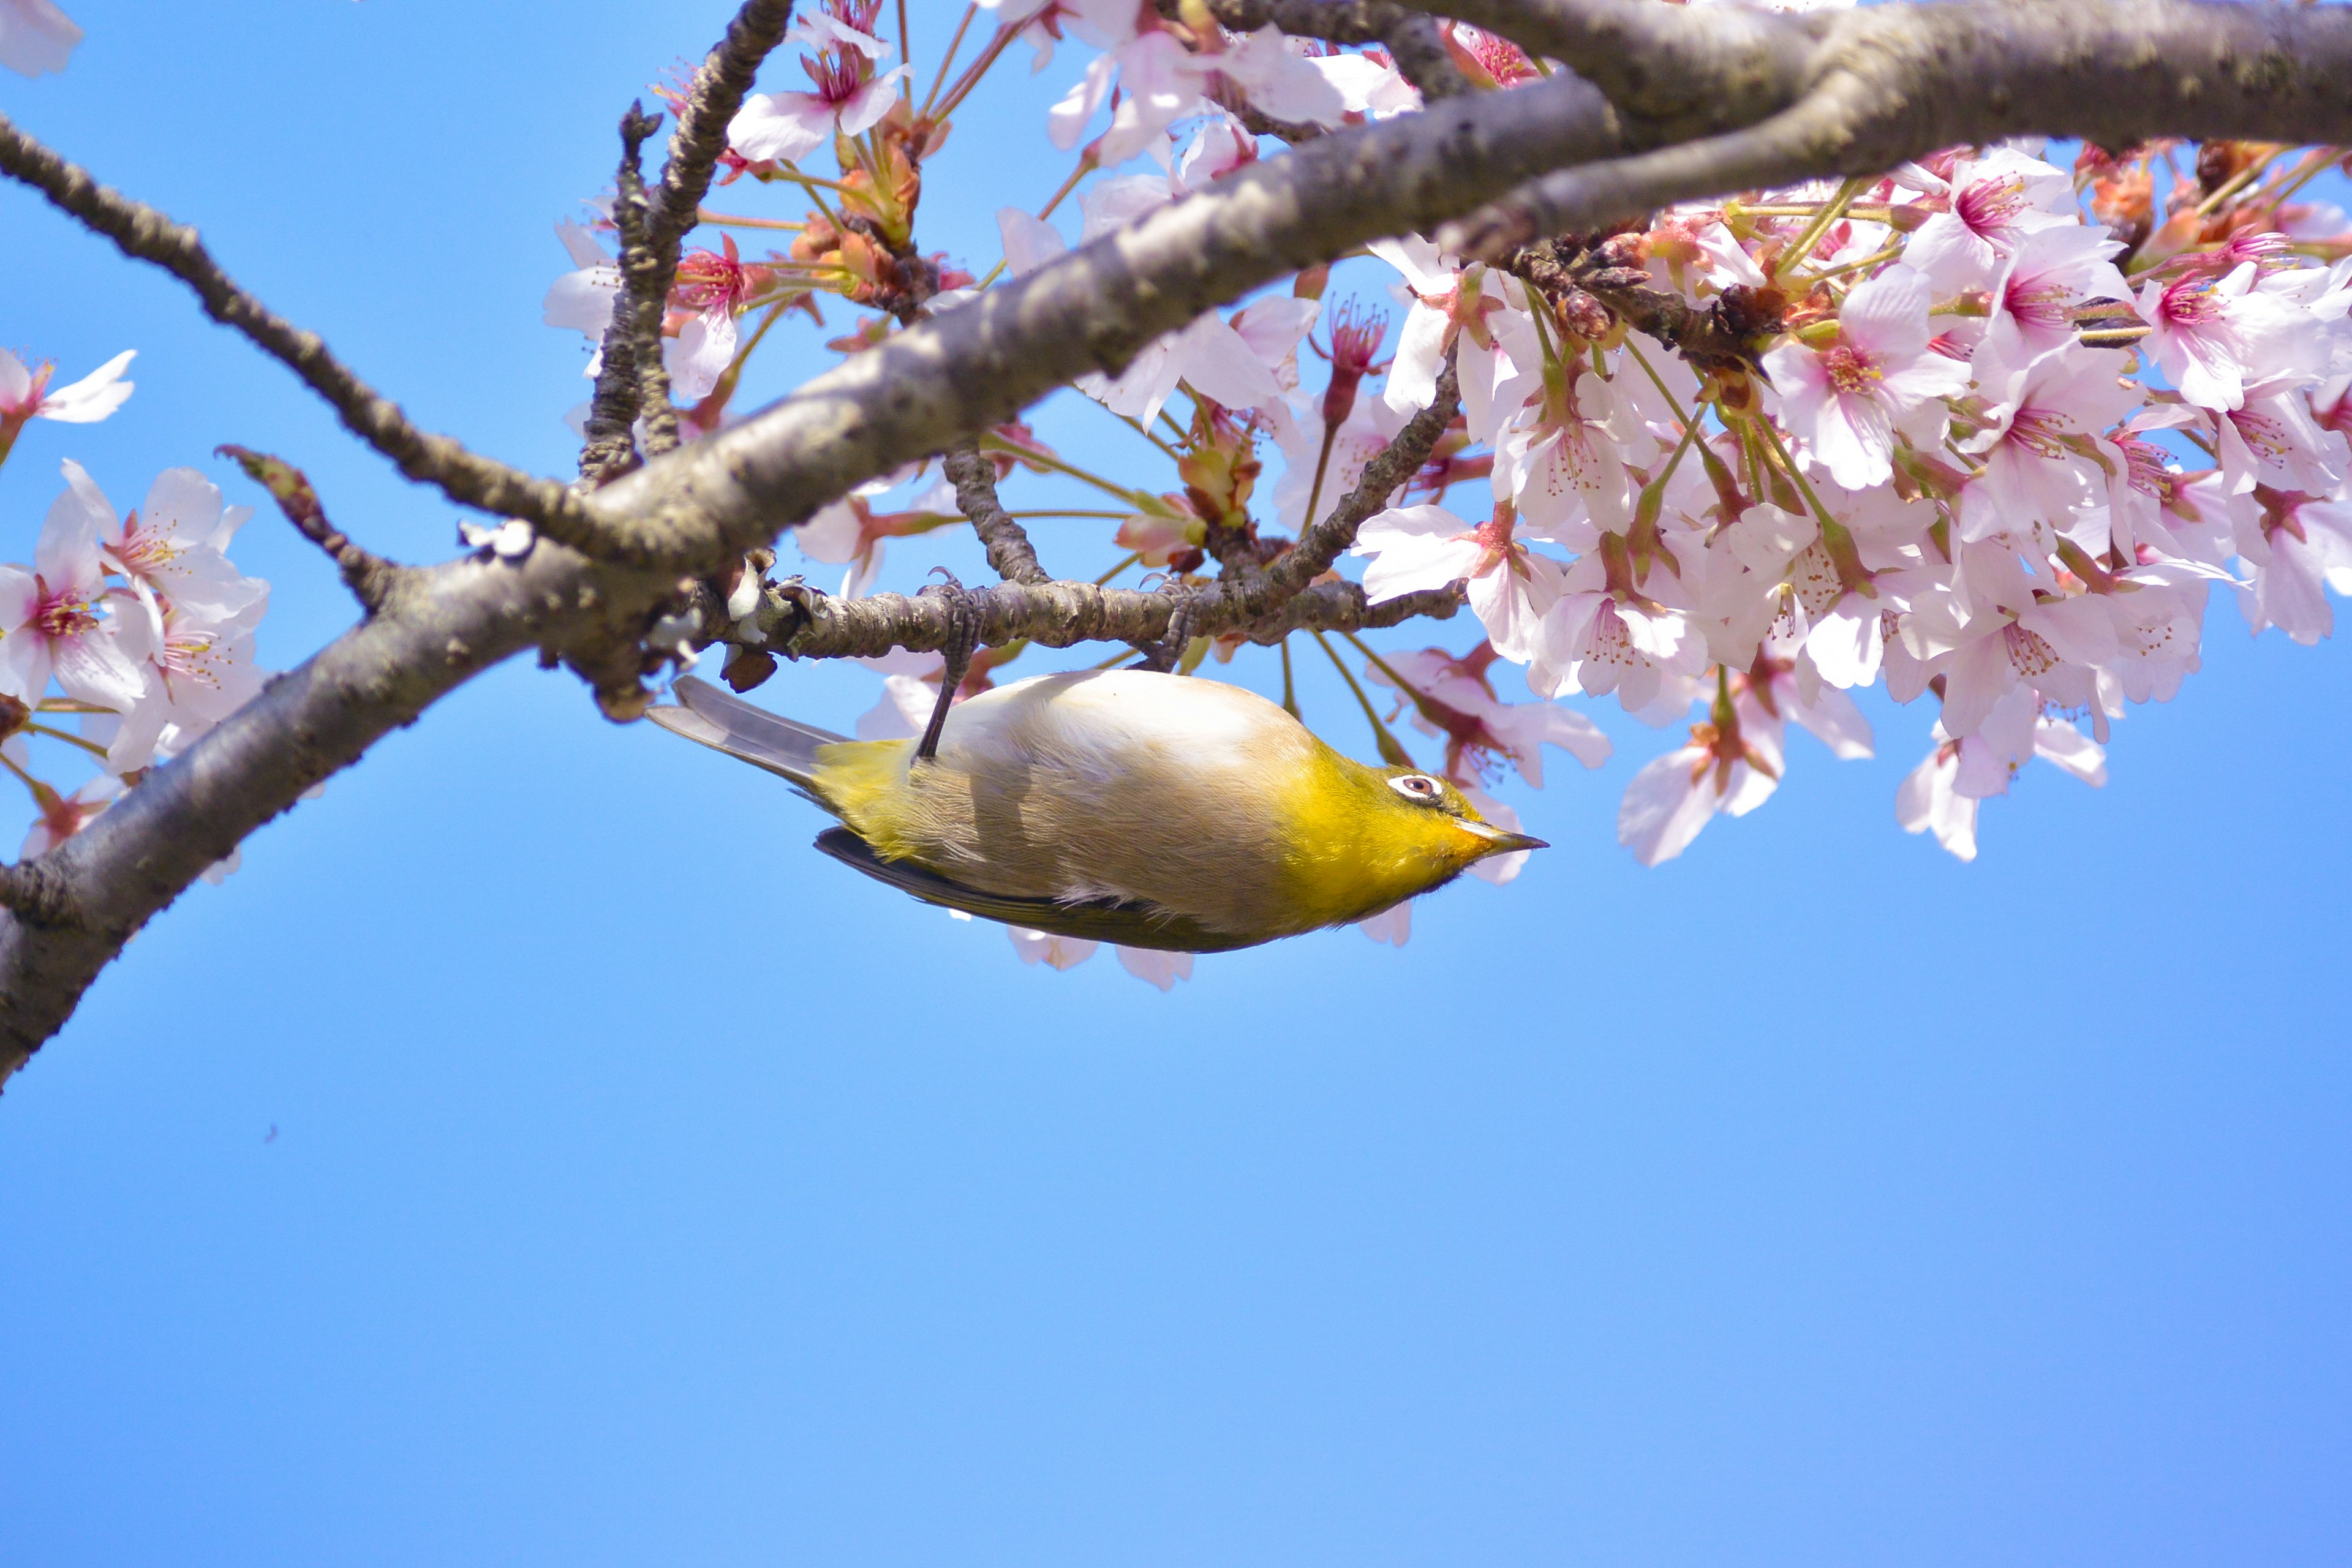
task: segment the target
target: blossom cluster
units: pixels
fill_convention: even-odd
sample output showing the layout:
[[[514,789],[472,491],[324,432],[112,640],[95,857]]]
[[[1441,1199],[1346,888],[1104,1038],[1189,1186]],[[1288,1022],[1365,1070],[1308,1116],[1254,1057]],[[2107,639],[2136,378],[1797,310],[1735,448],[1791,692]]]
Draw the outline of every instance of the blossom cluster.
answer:
[[[1173,482],[1091,472],[1016,423],[982,439],[1000,472],[1076,480],[1103,498],[1097,510],[1015,510],[1016,518],[1101,519],[1127,570],[1181,579],[1263,559],[1348,493],[1453,369],[1460,410],[1432,456],[1358,531],[1351,557],[1371,600],[1460,584],[1484,637],[1470,650],[1352,648],[1365,680],[1340,665],[1388,760],[1408,756],[1396,721],[1443,746],[1443,770],[1494,818],[1513,815],[1486,793],[1507,769],[1538,786],[1546,745],[1599,767],[1611,743],[1575,701],[1612,699],[1638,719],[1689,733],[1636,771],[1620,806],[1619,837],[1646,865],[1678,856],[1709,820],[1762,805],[1786,771],[1791,722],[1844,759],[1871,756],[1875,737],[1853,694],[1878,686],[1898,705],[1935,698],[1924,759],[1896,793],[1900,824],[1971,858],[1979,809],[2035,757],[2098,784],[2112,722],[2195,671],[2210,590],[2233,592],[2252,624],[2309,644],[2332,630],[2328,591],[2352,591],[2352,234],[2343,214],[2304,195],[2343,150],[2160,143],[2071,155],[2023,143],[1949,149],[1880,177],[1745,195],[1478,262],[1411,234],[1370,247],[1393,301],[1336,300],[1328,267],[1195,321],[1076,389],[1152,441]],[[752,98],[731,128],[727,175],[805,195],[804,216],[713,218],[796,237],[752,262],[731,240],[689,254],[665,331],[689,434],[719,428],[741,366],[778,319],[831,294],[876,313],[825,347],[852,355],[996,282],[1051,266],[1074,242],[1054,213],[1075,195],[1083,246],[1279,150],[1251,125],[1305,135],[1417,109],[1421,97],[1381,47],[1345,49],[1125,0],[992,0],[994,32],[957,74],[961,30],[924,97],[879,30],[879,0],[830,0],[794,28],[808,88]],[[1000,211],[1001,258],[978,275],[914,245],[921,166],[992,65],[1017,41],[1041,64],[1071,41],[1091,51],[1081,79],[1045,110],[1045,142],[1076,163],[1043,207]],[[845,568],[845,595],[872,588],[887,542],[960,523],[951,492],[918,465],[824,509],[794,536],[808,559]],[[600,336],[619,277],[597,228],[565,227],[578,268],[550,292],[548,321]],[[873,660],[886,688],[861,736],[914,734],[937,696],[937,655]],[[1512,91],[1553,68],[1465,25],[1440,24],[1454,62],[1476,90]],[[1021,956],[1066,967],[1089,946],[1024,932]],[[982,651],[961,692],[982,690],[1019,647]],[[1163,987],[1182,972],[1162,955],[1123,955]],[[1179,668],[1234,657],[1237,642],[1202,639]],[[1376,940],[1403,941],[1408,910],[1366,922]],[[1535,701],[1507,700],[1495,679],[1514,666]],[[800,166],[827,151],[838,174]]]
[[[251,509],[225,506],[222,492],[196,469],[168,469],[152,484],[142,506],[120,513],[79,462],[61,464],[66,488],[47,511],[29,566],[0,563],[0,764],[32,792],[37,815],[20,856],[37,856],[79,831],[159,761],[174,754],[260,689],[254,636],[268,605],[268,584],[238,572],[226,552]],[[0,349],[0,461],[5,461],[33,418],[85,424],[108,417],[131,396],[128,351],[71,385],[51,391],[52,364],[29,367],[14,353]],[[35,736],[54,742],[97,771],[70,792],[38,775],[30,742]]]

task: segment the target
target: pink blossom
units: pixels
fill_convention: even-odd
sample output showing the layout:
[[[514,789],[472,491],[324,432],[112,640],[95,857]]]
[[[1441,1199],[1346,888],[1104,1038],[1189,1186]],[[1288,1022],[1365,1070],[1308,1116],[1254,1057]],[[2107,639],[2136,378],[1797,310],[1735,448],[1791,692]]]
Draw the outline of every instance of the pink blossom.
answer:
[[[152,484],[142,507],[118,519],[111,505],[79,463],[63,464],[70,499],[82,508],[96,533],[104,566],[122,575],[155,634],[163,629],[161,601],[168,600],[192,615],[218,619],[267,599],[268,583],[245,576],[226,558],[226,544],[251,514],[250,507],[225,508],[221,491],[195,469],[168,469]]]
[[[2352,594],[2352,501],[2272,491],[2266,486],[2254,493],[2261,505],[2258,515],[2236,531],[2239,552],[2253,569],[2253,585],[2240,589],[2241,605],[2254,633],[2275,625],[2295,642],[2310,647],[2333,633],[2333,610],[2323,589],[2332,586],[2338,594]]]
[[[1601,532],[1622,532],[1632,522],[1633,488],[1622,456],[1634,419],[1630,409],[1622,416],[1611,384],[1579,360],[1565,366],[1546,365],[1533,418],[1507,428],[1496,440],[1495,484],[1498,493],[1509,494],[1529,535],[1581,549],[1593,548]]]
[[[1375,241],[1367,248],[1404,275],[1398,299],[1409,308],[1400,333],[1384,395],[1392,406],[1411,412],[1426,406],[1434,399],[1437,375],[1447,346],[1459,337],[1458,374],[1474,427],[1483,431],[1487,421],[1480,389],[1494,387],[1500,378],[1495,362],[1497,342],[1488,320],[1524,297],[1514,279],[1500,278],[1481,265],[1461,270],[1447,263],[1431,242],[1415,235],[1397,240]]]
[[[1497,700],[1486,673],[1497,655],[1490,642],[1463,659],[1438,647],[1386,656],[1364,672],[1371,682],[1395,690],[1402,677],[1413,726],[1422,732],[1446,739],[1446,775],[1465,788],[1488,768],[1507,761],[1531,786],[1542,787],[1541,747],[1547,743],[1565,750],[1589,768],[1599,768],[1611,755],[1611,742],[1598,726],[1581,713],[1554,702],[1507,703]]]
[[[1952,176],[1948,209],[1929,216],[1906,245],[1904,261],[1920,270],[1939,295],[1985,286],[2035,233],[2063,226],[2080,227],[2070,177],[2063,171],[2010,148],[1996,148],[1980,160],[1958,163]]]
[[[2071,225],[2040,229],[2024,237],[1990,289],[1991,312],[1981,345],[1974,355],[1977,379],[1987,384],[2004,380],[2040,355],[2075,342],[2074,308],[2093,299],[2129,301],[2129,286],[2110,258],[2122,247],[2101,229]]]
[[[905,65],[877,74],[873,66],[884,47],[872,32],[880,0],[828,0],[824,11],[797,24],[792,37],[819,47],[816,57],[802,56],[802,65],[816,90],[756,95],[747,99],[728,127],[730,147],[747,162],[797,161],[832,142],[835,134],[858,135],[879,121],[898,100],[900,83],[912,76]]]
[[[1328,512],[1336,499],[1349,494],[1360,480],[1366,463],[1381,452],[1412,416],[1409,411],[1394,408],[1382,398],[1359,397],[1333,436],[1318,510]],[[1321,449],[1322,428],[1302,423],[1279,403],[1268,409],[1277,446],[1285,457],[1286,469],[1273,489],[1273,503],[1279,521],[1295,533],[1306,524],[1304,516]]]
[[[1119,945],[1115,949],[1120,966],[1129,973],[1164,992],[1170,991],[1177,981],[1191,978],[1195,954],[1152,949],[1140,949]]]
[[[2328,494],[2338,489],[2346,476],[2347,451],[2344,433],[2317,426],[2298,376],[2273,377],[2247,387],[2239,406],[2214,413],[2218,455],[2224,481],[2232,493],[2249,493],[2259,484],[2280,489]]]
[[[1615,580],[1622,574],[1601,551],[1580,557],[1563,575],[1560,589],[1545,616],[1529,684],[1539,695],[1553,696],[1567,689],[1596,696],[1616,693],[1622,708],[1638,714],[1668,695],[1680,695],[1668,678],[1696,676],[1707,664],[1705,640],[1685,613]]]
[[[850,567],[840,592],[844,598],[866,595],[880,574],[886,539],[918,534],[963,521],[943,479],[917,499],[904,510],[879,514],[872,510],[867,497],[887,487],[887,478],[881,484],[861,487],[861,490],[821,508],[793,532],[795,543],[808,559]]]
[[[1334,73],[1326,68],[1326,61],[1307,53],[1307,40],[1289,38],[1269,25],[1246,35],[1224,52],[1206,58],[1221,73],[1240,88],[1252,107],[1278,120],[1331,127],[1344,123],[1349,105]]]
[[[36,77],[46,72],[63,72],[72,51],[83,37],[83,29],[72,22],[51,0],[0,0],[0,64],[24,76]]]
[[[2062,347],[2011,373],[2005,383],[1983,389],[1993,407],[1992,423],[1961,446],[1983,465],[1959,494],[1960,539],[1972,542],[2003,533],[2049,551],[2053,533],[2067,535],[2096,555],[2108,548],[2105,477],[2096,435],[2124,416],[2139,395],[2117,382],[2123,356],[2105,351]]]
[[[14,353],[0,348],[0,460],[4,460],[23,427],[35,416],[69,424],[93,423],[105,419],[129,398],[135,384],[121,378],[137,351],[124,351],[82,379],[53,392],[47,390],[55,367],[47,362],[29,371]]]
[[[1113,168],[1163,140],[1169,127],[1208,108],[1203,93],[1214,68],[1213,58],[1194,57],[1171,33],[1155,28],[1118,44],[1091,62],[1085,76],[1048,113],[1048,137],[1055,148],[1073,150],[1116,83],[1120,90],[1109,126],[1094,149],[1100,166]]]
[[[266,593],[221,618],[212,618],[167,599],[163,605],[159,629],[152,632],[143,619],[127,619],[121,625],[123,650],[138,662],[146,689],[124,718],[107,756],[108,768],[121,773],[147,764],[168,729],[175,731],[179,746],[220,721],[259,692],[263,675],[256,663],[256,629],[267,607]]]
[[[1853,490],[1884,485],[1892,476],[1893,442],[1897,424],[1937,398],[1967,390],[1968,370],[1929,348],[1927,283],[1916,272],[1898,265],[1854,289],[1841,308],[1837,340],[1823,351],[1792,341],[1767,352],[1761,363],[1780,394],[1783,421],[1840,485]]]
[[[2095,668],[2117,658],[2120,646],[2114,616],[2105,595],[2056,596],[2034,587],[2011,552],[1985,543],[1966,547],[1966,567],[1990,581],[1967,584],[1956,599],[1972,604],[1971,613],[1937,666],[1945,679],[1944,721],[1947,732],[1962,738],[1977,731],[1998,701],[2021,684],[2066,707],[2088,707],[2095,698]],[[1906,637],[1924,638],[1931,634],[1932,618],[1916,611],[1906,619]]]
[[[1091,957],[1100,944],[1097,942],[1049,933],[1018,927],[1008,927],[1008,933],[1016,952],[1024,963],[1033,965],[1041,962],[1058,971],[1069,969]]]
[[[1112,411],[1149,425],[1181,382],[1229,408],[1263,406],[1279,399],[1283,391],[1278,373],[1313,321],[1317,302],[1279,297],[1249,306],[1231,321],[1214,310],[1208,311],[1186,327],[1148,343],[1116,378],[1094,373],[1079,377],[1074,384]]]
[[[1504,658],[1523,663],[1537,656],[1544,616],[1558,595],[1561,570],[1555,561],[1532,553],[1514,537],[1514,521],[1507,502],[1498,502],[1494,519],[1475,528],[1444,507],[1433,504],[1391,509],[1365,521],[1350,554],[1370,557],[1362,577],[1366,595],[1375,605],[1408,593],[1467,580],[1468,603]]]
[[[1953,787],[1958,767],[1960,742],[1941,739],[1927,758],[1905,780],[1897,791],[1895,811],[1897,822],[1909,833],[1932,832],[1940,845],[1962,862],[1973,861],[1977,854],[1978,799],[1961,795]]]
[[[1654,867],[1678,857],[1715,815],[1744,816],[1769,798],[1776,787],[1782,766],[1777,725],[1753,725],[1745,721],[1754,711],[1744,703],[1717,703],[1717,721],[1692,726],[1692,742],[1645,764],[1631,781],[1619,807],[1617,837],[1643,865]],[[1727,707],[1734,721],[1722,723]]]
[[[2195,271],[2168,283],[2152,280],[2143,287],[2136,306],[2151,329],[2144,346],[2189,404],[2216,411],[2228,411],[2242,405],[2247,381],[2262,377],[2272,356],[2290,351],[2286,337],[2295,323],[2287,309],[2254,289],[2258,264],[2248,260],[2220,279]]]
[[[1410,938],[1413,900],[1407,899],[1384,910],[1355,922],[1356,929],[1373,942],[1402,948]]]
[[[43,698],[53,675],[69,698],[126,712],[140,698],[144,685],[137,667],[116,643],[114,620],[105,613],[104,569],[97,537],[97,521],[81,498],[69,489],[52,507],[37,544],[34,573],[0,564],[0,692],[31,704]]]

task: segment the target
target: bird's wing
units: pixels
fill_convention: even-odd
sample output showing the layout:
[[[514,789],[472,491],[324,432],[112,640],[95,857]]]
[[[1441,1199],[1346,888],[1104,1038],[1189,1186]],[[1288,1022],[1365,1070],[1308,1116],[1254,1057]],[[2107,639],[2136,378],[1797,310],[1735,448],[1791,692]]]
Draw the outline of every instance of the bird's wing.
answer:
[[[971,888],[908,860],[887,861],[847,827],[835,827],[817,836],[815,847],[845,865],[927,902],[1002,922],[1050,933],[1139,948],[1191,952],[1221,952],[1255,945],[1263,940],[1212,931],[1193,921],[1135,901],[1104,899],[1077,901],[995,894]]]
[[[679,705],[661,705],[649,709],[646,716],[667,730],[782,776],[808,794],[817,769],[816,753],[820,748],[843,742],[847,738],[782,717],[743,700],[709,683],[692,677],[682,677],[672,686]]]

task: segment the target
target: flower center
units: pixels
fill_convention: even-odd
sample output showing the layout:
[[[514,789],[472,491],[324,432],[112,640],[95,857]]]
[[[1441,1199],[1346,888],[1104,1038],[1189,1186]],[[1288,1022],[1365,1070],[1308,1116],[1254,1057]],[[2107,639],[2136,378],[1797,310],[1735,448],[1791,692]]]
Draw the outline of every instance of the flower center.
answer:
[[[71,592],[50,596],[43,583],[41,598],[31,623],[32,628],[48,639],[61,639],[81,637],[95,631],[100,623],[88,600],[79,594]]]
[[[1843,342],[1831,347],[1822,357],[1828,381],[1832,389],[1843,395],[1869,394],[1884,378],[1884,373],[1868,354]]]
[[[2056,650],[2039,634],[2012,622],[2003,628],[2008,656],[2012,666],[2019,675],[2030,679],[2041,676],[2063,662]]]
[[[2022,176],[2013,176],[2005,181],[1983,180],[1965,186],[1954,205],[1955,214],[1965,226],[1980,237],[2007,229],[2027,205]]]

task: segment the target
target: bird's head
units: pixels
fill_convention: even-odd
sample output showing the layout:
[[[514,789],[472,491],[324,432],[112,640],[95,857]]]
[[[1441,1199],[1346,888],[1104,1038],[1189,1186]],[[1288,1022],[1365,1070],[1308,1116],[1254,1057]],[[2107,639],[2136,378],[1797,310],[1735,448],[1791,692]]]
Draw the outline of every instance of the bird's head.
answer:
[[[1443,778],[1406,767],[1390,767],[1375,773],[1383,787],[1364,830],[1375,844],[1400,859],[1421,861],[1444,879],[1492,856],[1549,847],[1543,840],[1499,827],[1486,821],[1459,788]]]

